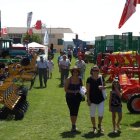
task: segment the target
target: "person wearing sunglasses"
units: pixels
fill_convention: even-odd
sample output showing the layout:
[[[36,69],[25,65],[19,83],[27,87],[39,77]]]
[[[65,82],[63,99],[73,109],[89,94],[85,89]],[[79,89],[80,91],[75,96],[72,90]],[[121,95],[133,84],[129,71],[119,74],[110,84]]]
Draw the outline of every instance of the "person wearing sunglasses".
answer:
[[[90,71],[90,75],[87,79],[86,83],[87,93],[87,103],[90,109],[90,115],[93,128],[93,133],[96,134],[97,132],[101,133],[105,132],[104,131],[102,127],[102,122],[104,111],[104,100],[105,100],[102,93],[102,89],[105,89],[105,81],[103,77],[102,78],[102,82],[101,79],[101,75],[99,74],[99,70],[98,66],[94,65],[91,69]],[[97,130],[96,123],[96,115],[95,117],[96,111],[96,107],[98,111],[98,128]],[[102,83],[103,81],[103,85]]]

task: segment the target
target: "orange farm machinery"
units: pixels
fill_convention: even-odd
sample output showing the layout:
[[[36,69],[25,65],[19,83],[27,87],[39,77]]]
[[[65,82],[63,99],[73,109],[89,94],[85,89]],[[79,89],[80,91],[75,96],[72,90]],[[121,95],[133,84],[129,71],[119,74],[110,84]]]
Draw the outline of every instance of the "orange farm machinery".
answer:
[[[122,100],[128,101],[127,102],[127,106],[128,110],[132,113],[140,113],[140,54],[138,54],[135,52],[129,51],[131,52],[123,52],[108,54],[104,54],[100,53],[97,57],[97,64],[100,68],[102,73],[109,76],[108,81],[112,82],[112,80],[116,77],[118,77],[122,88]]]

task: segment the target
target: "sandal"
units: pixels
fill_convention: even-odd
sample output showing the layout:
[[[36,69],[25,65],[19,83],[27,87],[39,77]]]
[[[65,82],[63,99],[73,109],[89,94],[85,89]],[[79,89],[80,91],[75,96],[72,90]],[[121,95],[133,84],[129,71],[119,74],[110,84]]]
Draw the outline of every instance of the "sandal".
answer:
[[[71,129],[71,132],[77,132],[77,130],[76,125],[73,125]]]
[[[115,135],[117,132],[117,130],[114,129],[113,132]]]
[[[97,128],[95,127],[93,127],[93,133],[96,134],[97,132]]]
[[[98,129],[99,133],[103,133],[104,131],[104,129],[102,128],[100,124],[98,124]]]

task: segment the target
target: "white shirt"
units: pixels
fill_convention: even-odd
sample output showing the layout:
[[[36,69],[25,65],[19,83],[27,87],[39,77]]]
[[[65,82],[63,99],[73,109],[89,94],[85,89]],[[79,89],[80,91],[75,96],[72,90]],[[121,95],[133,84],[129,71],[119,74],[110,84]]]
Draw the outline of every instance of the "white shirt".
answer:
[[[60,68],[65,69],[69,69],[70,65],[71,64],[69,59],[63,60],[62,58],[59,63]]]
[[[40,68],[47,68],[48,64],[47,66],[47,61],[44,60],[43,62],[39,61],[37,61],[37,67]]]
[[[54,66],[54,64],[52,60],[50,61],[48,60],[47,62],[49,70],[52,70]]]
[[[81,69],[81,71],[83,71],[84,72],[86,68],[86,65],[84,61],[83,60],[79,61],[81,60],[77,60],[75,64],[77,67]]]

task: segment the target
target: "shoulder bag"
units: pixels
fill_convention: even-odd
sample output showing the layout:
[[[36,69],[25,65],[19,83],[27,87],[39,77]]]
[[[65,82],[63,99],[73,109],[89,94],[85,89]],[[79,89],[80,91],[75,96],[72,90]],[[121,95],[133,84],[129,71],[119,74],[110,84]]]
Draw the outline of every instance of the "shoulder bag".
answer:
[[[107,98],[106,90],[104,89],[102,89],[102,92],[104,99],[108,99]],[[102,86],[104,86],[103,81],[103,79],[101,75],[101,80]]]

